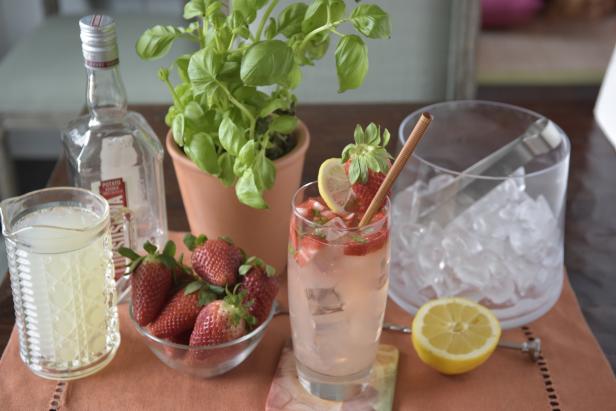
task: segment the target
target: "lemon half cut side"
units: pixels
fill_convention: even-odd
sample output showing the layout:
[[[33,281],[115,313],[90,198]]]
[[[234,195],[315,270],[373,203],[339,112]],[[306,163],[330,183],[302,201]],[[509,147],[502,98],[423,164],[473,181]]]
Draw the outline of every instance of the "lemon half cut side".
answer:
[[[458,374],[470,371],[485,362],[490,356],[496,347],[500,338],[501,330],[498,320],[489,309],[477,303],[461,298],[452,297],[433,300],[426,303],[419,309],[414,318],[412,326],[412,343],[418,355],[422,361],[443,374]]]

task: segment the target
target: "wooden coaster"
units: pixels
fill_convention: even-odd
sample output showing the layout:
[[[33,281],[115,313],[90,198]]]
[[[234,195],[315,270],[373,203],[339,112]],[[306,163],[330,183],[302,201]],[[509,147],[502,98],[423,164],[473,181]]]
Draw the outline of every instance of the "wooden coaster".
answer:
[[[266,403],[266,411],[284,411],[301,410],[324,411],[339,411],[349,409],[368,409],[378,411],[388,411],[392,409],[395,389],[399,352],[397,348],[391,345],[380,344],[377,353],[376,363],[373,368],[368,385],[359,396],[351,400],[339,402],[323,400],[310,394],[303,388],[298,380],[292,346],[290,341],[283,349],[275,376],[272,382]]]

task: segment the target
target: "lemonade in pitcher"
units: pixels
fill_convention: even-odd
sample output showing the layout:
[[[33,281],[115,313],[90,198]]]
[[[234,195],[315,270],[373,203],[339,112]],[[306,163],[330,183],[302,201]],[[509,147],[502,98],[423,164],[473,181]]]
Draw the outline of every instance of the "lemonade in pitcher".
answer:
[[[104,198],[84,190],[59,188],[38,191],[16,199],[8,200],[2,204],[2,214],[20,344],[20,354],[24,362],[37,374],[45,378],[68,379],[83,377],[100,369],[112,359],[120,342],[109,228],[109,210]]]

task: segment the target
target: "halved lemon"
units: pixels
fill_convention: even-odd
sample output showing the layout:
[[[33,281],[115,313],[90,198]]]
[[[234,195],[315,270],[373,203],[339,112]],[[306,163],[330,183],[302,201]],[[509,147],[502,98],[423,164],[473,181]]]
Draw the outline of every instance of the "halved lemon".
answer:
[[[351,184],[345,170],[340,158],[331,158],[324,161],[319,168],[318,177],[318,187],[320,195],[331,210],[337,213],[345,213],[344,207],[350,197],[351,189]]]
[[[459,374],[472,370],[487,360],[497,346],[501,333],[500,324],[492,312],[484,306],[462,298],[442,298],[427,302],[419,309],[414,318],[412,326],[412,343],[418,355],[423,362],[444,374]]]

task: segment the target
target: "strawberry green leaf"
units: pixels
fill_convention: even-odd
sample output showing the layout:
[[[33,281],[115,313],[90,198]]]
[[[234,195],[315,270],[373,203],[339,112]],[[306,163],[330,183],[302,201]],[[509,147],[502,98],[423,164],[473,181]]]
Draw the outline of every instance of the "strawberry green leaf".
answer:
[[[168,255],[164,254],[163,254],[158,257],[158,258],[166,267],[170,269],[174,269],[177,265],[177,263],[174,258]]]
[[[146,241],[143,247],[145,251],[149,254],[153,254],[156,253],[157,249],[157,247],[150,242],[148,241]]]
[[[379,145],[380,141],[379,131],[375,123],[370,123],[365,130],[366,140],[367,144],[372,145]]]
[[[145,258],[146,257],[142,256],[134,260],[133,261],[130,265],[128,269],[129,274],[130,273],[134,272],[137,268],[143,261]]]
[[[360,157],[356,160],[359,166],[359,172],[360,174],[359,179],[361,183],[366,183],[368,180],[368,169],[369,169],[367,161],[365,157]]]
[[[198,300],[198,305],[200,306],[204,306],[217,299],[215,295],[204,288],[202,288],[199,293]]]
[[[196,243],[196,237],[189,233],[190,234],[186,234],[183,240],[184,243],[189,250],[192,251],[195,249]]]
[[[359,162],[357,161],[352,161],[349,170],[349,176],[351,183],[355,183],[359,181],[361,175]]]
[[[388,129],[385,129],[382,135],[382,146],[384,147],[388,145],[390,138],[390,133]]]
[[[239,274],[241,275],[245,275],[249,272],[252,267],[253,266],[248,264],[244,264],[240,266],[239,270]]]
[[[187,295],[193,293],[198,290],[202,288],[203,284],[203,282],[199,281],[193,281],[186,286],[184,290],[184,294]]]
[[[222,287],[211,284],[209,284],[207,285],[210,290],[217,294],[223,294],[225,293],[225,289]]]
[[[176,246],[174,242],[170,240],[165,244],[162,254],[168,256],[172,258],[175,256],[176,250]]]
[[[276,273],[276,271],[274,267],[268,264],[267,264],[265,268],[267,276],[270,277],[274,276]]]
[[[130,259],[130,260],[134,261],[140,258],[140,257],[136,252],[129,248],[123,247],[118,248],[118,253],[123,256]]]
[[[246,323],[250,325],[250,326],[254,326],[256,323],[256,317],[255,317],[252,315],[247,315],[245,318]]]
[[[356,144],[362,144],[366,143],[366,140],[364,131],[361,126],[358,123],[354,131],[354,139]]]
[[[349,160],[351,153],[352,149],[353,151],[354,146],[353,144],[349,144],[344,148],[342,152],[341,159],[342,163],[344,163]]]
[[[220,236],[219,239],[224,241],[230,245],[234,245],[234,243],[232,239],[228,236],[224,235],[226,236]]]

